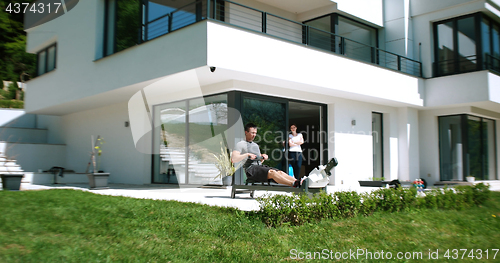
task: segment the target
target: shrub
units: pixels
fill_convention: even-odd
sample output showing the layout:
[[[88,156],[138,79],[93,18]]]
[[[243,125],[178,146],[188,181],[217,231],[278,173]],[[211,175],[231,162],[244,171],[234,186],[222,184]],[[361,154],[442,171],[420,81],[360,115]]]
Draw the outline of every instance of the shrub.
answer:
[[[345,192],[341,191],[333,194],[334,196],[335,203],[339,211],[340,217],[346,218],[355,216],[359,213],[361,205],[361,197],[357,192],[353,191],[347,191]]]
[[[0,108],[24,108],[24,102],[19,100],[0,100]]]
[[[489,198],[490,194],[489,185],[485,185],[484,183],[480,183],[478,184],[477,184],[472,188],[473,192],[473,196],[474,202],[478,205],[483,203]]]
[[[302,194],[284,195],[265,195],[256,199],[260,205],[260,210],[254,214],[269,226],[292,225],[298,225],[327,218],[333,219],[353,217],[359,215],[369,216],[375,212],[388,212],[409,211],[413,209],[461,209],[484,203],[489,197],[490,191],[488,186],[481,183],[474,186],[461,186],[454,189],[436,189],[421,194],[414,188],[382,188],[369,193],[359,194],[355,191],[337,192],[330,194],[323,192],[313,195]]]
[[[367,192],[369,193],[365,193],[361,194],[361,203],[362,203],[359,214],[362,215],[367,216],[371,215],[378,210],[378,200],[376,197],[376,193],[372,192]]]

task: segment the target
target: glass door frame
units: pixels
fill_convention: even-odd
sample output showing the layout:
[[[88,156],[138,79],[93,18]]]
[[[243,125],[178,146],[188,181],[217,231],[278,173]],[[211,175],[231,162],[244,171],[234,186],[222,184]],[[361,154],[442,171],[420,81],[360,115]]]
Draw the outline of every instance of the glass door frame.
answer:
[[[155,173],[161,169],[156,167],[156,166],[160,164],[160,152],[156,150],[155,142],[159,132],[162,124],[156,125],[155,121],[157,116],[156,116],[158,109],[164,105],[176,103],[184,103],[187,110],[185,117],[185,123],[186,123],[184,139],[185,139],[184,145],[185,151],[185,163],[186,185],[189,184],[189,178],[188,174],[189,168],[189,156],[190,152],[189,145],[189,105],[191,100],[200,99],[204,99],[221,95],[227,95],[227,103],[230,108],[230,96],[231,92],[221,92],[219,93],[211,94],[201,97],[188,98],[154,105],[153,104],[152,117],[153,122],[152,129],[151,149],[153,150],[151,165],[151,183],[158,184],[170,184],[172,183],[155,182]],[[231,116],[228,116],[228,121],[230,120]]]
[[[235,108],[239,112],[241,117],[242,116],[244,101],[245,98],[264,101],[273,102],[284,104],[285,108],[285,128],[286,130],[289,124],[288,117],[289,119],[288,112],[288,99],[277,97],[246,92],[240,91],[232,91],[234,92],[229,92],[228,97],[228,106]],[[238,170],[233,177],[233,184],[240,185],[244,184],[243,177],[243,173],[242,169],[238,169]],[[238,131],[241,135],[237,135],[231,140],[235,140],[239,137],[243,137],[244,130]],[[285,144],[285,151],[288,152],[288,144]],[[286,163],[286,167],[288,167],[288,161],[285,157]],[[243,123],[244,126],[246,123]]]
[[[286,134],[288,134],[289,118],[289,102],[293,102],[302,103],[320,106],[320,122],[321,126],[320,130],[322,143],[320,143],[320,163],[325,165],[328,161],[328,140],[328,105],[325,104],[299,100],[259,94],[241,91],[236,91],[232,91],[222,92],[203,96],[203,98],[226,94],[227,96],[227,104],[228,108],[232,108],[238,111],[240,116],[233,116],[236,114],[228,114],[228,127],[232,126],[237,122],[241,115],[244,98],[254,99],[273,102],[283,103],[285,106],[285,116]],[[152,155],[151,170],[151,183],[165,184],[167,183],[155,182],[155,171],[159,169],[155,168],[159,161],[159,152],[154,151]],[[243,137],[244,132],[243,127],[236,127],[227,134],[228,146],[230,146],[232,141],[239,137]],[[187,99],[178,100],[155,105],[153,107],[153,114],[152,118],[154,123],[155,117],[155,108],[167,104],[179,102],[185,102],[188,108],[188,101],[197,98],[185,98]],[[241,180],[241,169],[239,169],[233,178],[233,184],[244,184]],[[158,131],[161,126],[155,127],[153,126],[152,136],[159,136]],[[188,131],[189,125],[186,125],[186,149],[189,142],[189,136]],[[151,143],[152,149],[155,149],[155,140],[153,137]],[[189,123],[189,115],[186,118],[186,123]],[[288,150],[288,144],[285,144],[285,149]],[[190,153],[188,148],[186,154]],[[288,168],[288,159],[286,165]],[[189,168],[187,163],[186,169]]]
[[[230,91],[228,94],[228,107],[232,107],[242,113],[243,107],[243,102],[244,98],[256,99],[265,101],[276,102],[285,104],[285,119],[286,131],[288,135],[289,124],[289,102],[293,102],[302,103],[320,106],[320,124],[321,126],[320,131],[322,143],[320,143],[320,163],[325,164],[328,162],[328,117],[327,113],[329,107],[325,104],[306,101],[285,98],[240,91]],[[240,185],[245,183],[242,180],[242,172],[240,168],[233,178],[233,184]],[[288,144],[285,144],[285,150],[288,151]],[[288,167],[288,160],[286,160],[286,167]],[[239,133],[244,134],[243,130],[239,131]],[[235,122],[234,118],[231,122]],[[234,137],[233,140],[237,137]]]
[[[379,177],[385,178],[384,169],[384,127],[383,129],[384,123],[384,114],[380,112],[373,111],[372,114],[372,119],[373,119],[373,115],[377,115],[380,116],[380,133],[379,137],[380,141],[379,143],[381,148],[380,151],[380,156],[381,176]],[[373,139],[373,120],[372,121],[372,141]],[[374,179],[375,177],[375,172],[373,175]],[[373,164],[375,168],[375,161]]]
[[[495,119],[478,116],[470,114],[453,114],[449,115],[438,116],[438,126],[439,164],[439,169],[440,173],[439,180],[443,180],[442,175],[443,173],[442,168],[441,151],[444,149],[441,149],[441,140],[440,136],[441,132],[440,127],[441,118],[447,117],[458,116],[460,117],[460,124],[462,145],[463,149],[462,156],[462,180],[466,182],[466,175],[467,177],[470,166],[467,156],[469,150],[468,143],[469,145],[468,117],[474,117],[480,119],[481,126],[480,130],[483,131],[483,120],[489,120],[494,122],[492,135],[494,140],[492,147],[494,147],[494,157],[495,175],[488,175],[490,180],[497,180],[498,178],[497,146],[496,125],[496,121]],[[479,180],[485,180],[484,177],[485,176],[484,157],[481,160],[482,172]],[[482,132],[480,135],[481,149],[481,153],[484,153],[483,145],[484,135]]]

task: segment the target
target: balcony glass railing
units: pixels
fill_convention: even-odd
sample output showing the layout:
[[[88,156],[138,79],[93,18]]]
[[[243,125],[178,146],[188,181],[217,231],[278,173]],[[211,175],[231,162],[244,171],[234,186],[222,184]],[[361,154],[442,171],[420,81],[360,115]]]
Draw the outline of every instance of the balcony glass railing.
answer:
[[[226,0],[199,0],[142,25],[141,41],[146,41],[205,19],[215,20],[235,26],[267,34],[285,40],[324,50],[360,61],[371,63],[387,68],[420,77],[422,76],[422,64],[415,60],[371,46],[363,44],[347,38],[294,21],[252,8],[241,4]]]
[[[482,63],[478,60],[478,56],[474,55],[469,56],[458,59],[452,59],[441,61],[434,63],[434,74],[436,77],[470,72],[482,70],[490,70],[495,72],[500,73],[500,58],[492,56],[488,54],[484,54]]]
[[[500,74],[500,59],[499,57],[495,57],[488,54],[486,54],[485,59],[485,69],[488,69]]]

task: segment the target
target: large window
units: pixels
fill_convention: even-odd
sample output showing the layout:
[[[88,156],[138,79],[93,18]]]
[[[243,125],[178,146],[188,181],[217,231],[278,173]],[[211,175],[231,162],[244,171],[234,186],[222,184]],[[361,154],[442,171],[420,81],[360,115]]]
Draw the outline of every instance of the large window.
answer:
[[[103,56],[106,56],[120,51],[135,45],[138,43],[140,26],[141,12],[141,0],[130,0],[126,1],[110,0],[106,0],[105,5],[105,18]]]
[[[206,12],[206,1],[184,0],[130,0],[126,1],[110,0],[106,0],[105,5],[105,15],[103,56],[110,55],[135,45],[155,38],[186,26],[201,20]],[[218,12],[218,16],[223,16],[223,10]]]
[[[37,75],[41,75],[51,71],[55,69],[56,67],[56,44],[54,44],[42,50],[37,53]]]
[[[373,178],[384,178],[383,161],[384,163],[383,154],[383,113],[372,112],[372,134],[373,156]]]
[[[377,29],[337,14],[328,15],[304,22],[303,23],[313,28],[309,28],[308,37],[309,45],[324,49],[325,49],[357,59],[373,63],[374,51],[371,47],[378,47],[377,34]],[[329,33],[336,34],[333,36]]]
[[[479,70],[490,69],[500,71],[500,41],[498,32],[499,24],[480,12],[472,15],[463,16],[434,23],[435,59],[435,76],[441,76],[462,73]]]
[[[221,184],[221,178],[216,178],[218,171],[215,165],[216,160],[213,154],[220,154],[221,148],[228,144],[224,134],[227,130],[228,118],[227,95],[222,94],[208,97],[164,104],[155,108],[155,117],[160,126],[156,129],[159,134],[155,139],[156,154],[155,159],[155,170],[153,178],[154,183],[201,184]]]
[[[307,175],[311,170],[320,164],[325,164],[328,158],[326,124],[326,105],[302,102],[235,91],[227,93],[157,105],[154,109],[155,134],[153,138],[153,143],[155,152],[153,162],[154,172],[152,177],[152,183],[169,183],[183,185],[223,184],[222,178],[216,178],[218,171],[215,165],[216,159],[213,154],[219,155],[222,147],[226,146],[231,149],[238,142],[244,138],[243,123],[254,122],[258,127],[258,134],[254,141],[259,144],[262,153],[268,154],[269,158],[265,164],[288,172],[287,151],[288,126],[291,120],[298,124],[306,142],[303,146],[304,160],[302,164],[303,170],[303,175]],[[240,169],[234,176],[235,184],[244,184],[244,174]]]
[[[443,181],[463,181],[468,176],[473,176],[479,180],[492,180],[497,179],[496,172],[496,154],[495,121],[489,119],[468,115],[439,116],[439,134],[440,156],[440,179]]]

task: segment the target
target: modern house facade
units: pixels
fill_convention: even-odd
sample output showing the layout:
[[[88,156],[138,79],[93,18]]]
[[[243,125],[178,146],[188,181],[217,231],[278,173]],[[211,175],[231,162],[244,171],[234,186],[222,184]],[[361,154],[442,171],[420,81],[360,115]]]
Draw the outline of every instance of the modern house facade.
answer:
[[[48,127],[48,134],[64,145],[65,161],[61,166],[84,173],[89,157],[91,136],[99,135],[105,139],[100,167],[111,174],[110,182],[135,184],[172,183],[183,185],[217,183],[214,154],[220,153],[222,145],[230,148],[243,137],[242,123],[255,122],[259,127],[258,143],[271,158],[268,165],[287,170],[286,142],[289,124],[295,123],[305,137],[303,175],[334,156],[340,161],[329,181],[335,186],[358,180],[411,180],[423,177],[430,185],[443,181],[465,181],[466,175],[490,182],[500,180],[498,148],[500,109],[500,0],[335,0],[198,0],[130,0],[81,0],[72,10],[56,19],[27,30],[27,51],[38,56],[38,76],[27,82],[26,113],[55,116]],[[241,183],[242,174],[237,173],[236,182]]]

